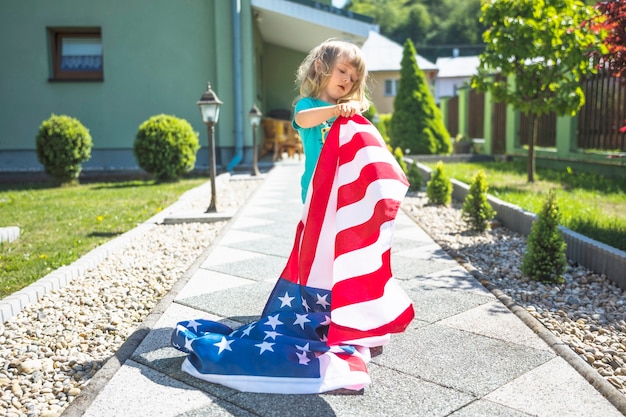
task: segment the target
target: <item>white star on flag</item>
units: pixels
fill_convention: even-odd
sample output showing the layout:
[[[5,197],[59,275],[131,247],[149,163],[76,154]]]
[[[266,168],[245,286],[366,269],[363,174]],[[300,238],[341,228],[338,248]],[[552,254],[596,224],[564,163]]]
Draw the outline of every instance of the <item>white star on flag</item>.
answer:
[[[220,354],[225,350],[232,351],[230,344],[235,340],[227,340],[226,337],[222,337],[222,339],[220,342],[214,343],[214,345],[219,347],[218,355],[219,354]]]
[[[297,355],[299,360],[299,364],[306,365],[310,362],[310,360],[305,352],[299,353],[300,352],[296,352],[296,356]]]
[[[320,325],[329,325],[331,324],[331,320],[330,316],[325,316],[325,321],[320,323]]]
[[[191,352],[193,351],[192,344],[192,342],[196,339],[185,339],[185,349],[186,349]]]
[[[252,330],[255,326],[255,324],[253,323],[249,325],[243,330],[242,335],[241,337],[246,336],[250,336],[251,329]]]
[[[281,308],[285,306],[291,307],[291,301],[296,297],[290,297],[287,291],[285,294],[283,297],[278,297],[279,300],[281,300]]]
[[[275,340],[277,336],[281,336],[282,334],[279,333],[274,331],[265,331],[266,337],[265,335],[264,340],[268,338],[269,337]]]
[[[276,328],[276,326],[283,324],[283,323],[279,321],[279,314],[274,315],[276,316],[268,316],[268,319],[265,324],[271,326],[274,331]]]
[[[303,298],[302,301],[302,306],[306,309],[307,313],[310,309],[310,307],[309,307],[307,302],[306,299]]]
[[[317,294],[317,299],[316,304],[320,305],[324,308],[327,308],[330,304],[326,299],[328,295],[328,294],[323,295],[325,296],[320,296],[320,294]]]
[[[293,324],[294,325],[298,324],[300,325],[303,330],[304,328],[305,323],[310,322],[310,320],[308,319],[306,314],[302,315],[296,313],[296,317],[297,317]]]
[[[303,346],[301,346],[295,345],[296,349],[301,350],[304,352],[310,352],[309,345],[309,343],[307,343]]]
[[[265,341],[260,344],[258,344],[254,345],[260,348],[260,352],[259,355],[261,355],[264,351],[268,350],[272,352],[274,352],[272,346],[276,343],[272,343],[266,342]]]
[[[187,327],[191,327],[192,328],[197,332],[197,328],[202,324],[192,319],[188,322]]]

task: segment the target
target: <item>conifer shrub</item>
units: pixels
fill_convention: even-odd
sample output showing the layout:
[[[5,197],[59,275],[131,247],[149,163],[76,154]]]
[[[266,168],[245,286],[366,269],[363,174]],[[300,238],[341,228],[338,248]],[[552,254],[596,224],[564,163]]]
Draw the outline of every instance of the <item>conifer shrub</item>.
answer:
[[[69,116],[52,114],[50,118],[42,122],[36,137],[36,151],[39,162],[44,166],[44,171],[61,185],[77,183],[82,167],[82,163],[90,159],[93,142],[88,129],[77,119]]]
[[[393,152],[394,157],[400,166],[402,170],[406,175],[407,172],[407,167],[406,163],[403,159],[404,155],[402,151],[399,147],[396,147]]]
[[[140,125],[134,144],[134,154],[138,164],[142,169],[151,174],[160,181],[170,181],[175,180],[188,173],[194,168],[199,144],[198,134],[186,120],[173,116],[161,114],[152,117]]]
[[[480,170],[473,178],[469,188],[469,191],[464,201],[462,208],[462,217],[470,226],[472,230],[483,232],[489,228],[489,223],[494,217],[496,212],[487,200],[487,195],[488,187],[484,171]]]
[[[436,166],[434,171],[431,174],[431,179],[427,182],[426,192],[429,203],[436,205],[447,205],[451,202],[451,198],[453,187],[450,178],[446,175],[443,162],[439,161]]]
[[[522,272],[532,279],[548,283],[558,283],[563,282],[562,274],[564,273],[567,263],[565,254],[566,244],[558,228],[560,220],[560,213],[555,193],[552,189],[548,194],[541,211],[532,226],[531,231],[527,239],[527,250],[522,259]]]
[[[409,187],[409,191],[418,191],[422,188],[423,180],[416,162],[409,163],[408,169],[406,174],[408,180],[410,184]]]
[[[447,154],[451,152],[452,146],[449,133],[445,126],[441,112],[437,106],[423,71],[419,68],[417,64],[415,47],[411,40],[407,39],[404,45],[400,73],[398,92],[394,100],[394,112],[391,119],[389,134],[392,146],[399,147],[406,153],[408,148],[411,154]]]

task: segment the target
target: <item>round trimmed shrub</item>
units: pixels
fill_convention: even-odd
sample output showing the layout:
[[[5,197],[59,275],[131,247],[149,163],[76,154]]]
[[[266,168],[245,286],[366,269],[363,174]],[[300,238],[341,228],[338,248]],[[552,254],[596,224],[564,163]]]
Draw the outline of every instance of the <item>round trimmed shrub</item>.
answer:
[[[160,181],[168,181],[175,180],[192,170],[195,165],[197,151],[200,148],[198,134],[186,120],[173,116],[161,114],[152,117],[140,125],[134,144],[134,154],[138,164],[145,171],[153,175]]]
[[[61,184],[70,184],[78,182],[78,178],[82,169],[82,163],[90,159],[91,155],[92,141],[89,131],[77,119],[64,115],[56,115],[52,114],[50,118],[42,122],[36,137],[36,149],[38,160],[44,167],[45,172]]]

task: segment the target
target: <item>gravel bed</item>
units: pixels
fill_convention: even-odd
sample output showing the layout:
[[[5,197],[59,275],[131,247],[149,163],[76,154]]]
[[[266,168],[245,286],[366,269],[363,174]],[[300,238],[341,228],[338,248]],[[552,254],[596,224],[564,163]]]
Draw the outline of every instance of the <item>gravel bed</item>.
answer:
[[[521,259],[526,250],[526,238],[503,227],[496,227],[484,233],[470,232],[461,215],[461,204],[456,202],[446,207],[429,205],[424,192],[408,194],[403,203],[403,208],[443,249],[468,262],[496,287],[522,307],[595,369],[601,375],[622,393],[626,395],[626,298],[624,292],[605,277],[570,262],[564,276],[564,284],[545,284],[528,279],[521,272]]]
[[[0,325],[0,415],[8,417],[16,416],[59,416],[109,358],[113,356],[123,343],[141,324],[158,302],[182,276],[225,226],[226,222],[169,225],[153,224],[143,233],[135,237],[82,276],[76,278],[66,287],[52,292],[27,307],[14,318]],[[218,209],[227,210],[239,208],[261,183],[260,179],[235,180],[228,179],[217,181]],[[202,210],[210,201],[206,195],[199,199],[186,201],[179,209],[191,211]]]

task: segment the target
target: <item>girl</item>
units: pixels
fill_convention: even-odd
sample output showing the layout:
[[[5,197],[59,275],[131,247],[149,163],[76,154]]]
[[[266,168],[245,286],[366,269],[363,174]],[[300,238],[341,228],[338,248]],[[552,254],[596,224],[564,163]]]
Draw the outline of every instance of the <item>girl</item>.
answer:
[[[335,118],[339,116],[349,117],[368,109],[369,103],[366,97],[366,86],[367,72],[363,56],[358,46],[347,42],[335,40],[327,40],[312,50],[298,68],[296,81],[300,84],[300,95],[296,100],[294,112],[293,127],[298,130],[303,143],[305,155],[305,170],[301,180],[302,190],[302,201],[305,201],[307,192],[326,134]]]

